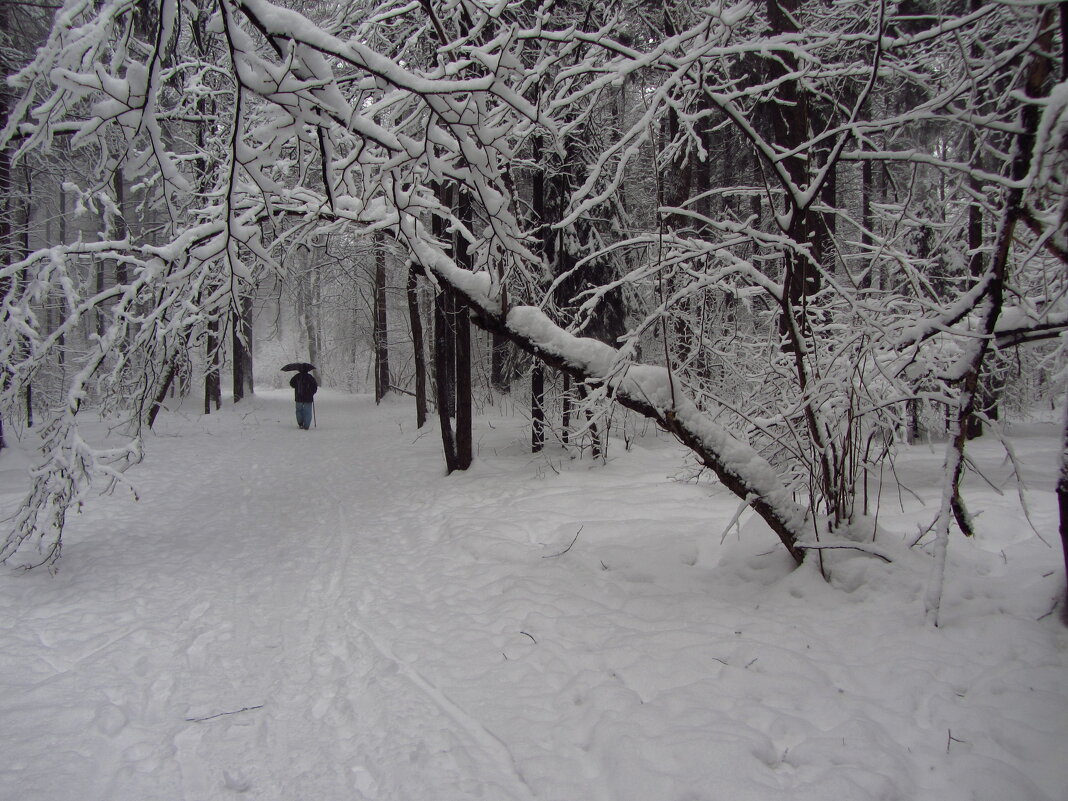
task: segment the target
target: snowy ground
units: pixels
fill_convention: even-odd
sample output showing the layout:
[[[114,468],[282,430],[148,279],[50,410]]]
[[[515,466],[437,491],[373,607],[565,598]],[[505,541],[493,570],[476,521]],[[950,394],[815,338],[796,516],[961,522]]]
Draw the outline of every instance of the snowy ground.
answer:
[[[721,542],[738,502],[710,481],[684,482],[680,448],[649,431],[628,451],[614,442],[609,464],[524,453],[527,432],[520,416],[479,417],[477,464],[466,474],[444,478],[436,432],[417,433],[406,401],[377,408],[369,398],[323,393],[314,431],[297,430],[287,393],[263,391],[253,404],[209,416],[168,415],[148,444],[149,458],[133,475],[141,495],[96,498],[69,524],[60,574],[0,570],[0,798],[12,801],[207,801],[242,797],[275,801],[513,801],[804,801],[1064,801],[1068,796],[1068,632],[1050,611],[1064,584],[1052,496],[1055,426],[1017,425],[1013,435],[1027,470],[1031,514],[1049,547],[1024,522],[1013,488],[1000,497],[973,474],[968,495],[981,528],[976,542],[954,537],[942,629],[925,626],[922,600],[928,557],[903,546],[931,516],[909,493],[884,492],[879,542],[896,556],[893,565],[848,551],[827,555],[833,583],[824,583],[815,563],[795,571],[771,534],[748,517]],[[940,450],[923,447],[903,456],[897,467],[914,492],[931,500],[938,491]],[[0,512],[8,512],[23,483],[24,452],[0,453]],[[995,442],[980,442],[974,452],[994,484],[1009,474]]]

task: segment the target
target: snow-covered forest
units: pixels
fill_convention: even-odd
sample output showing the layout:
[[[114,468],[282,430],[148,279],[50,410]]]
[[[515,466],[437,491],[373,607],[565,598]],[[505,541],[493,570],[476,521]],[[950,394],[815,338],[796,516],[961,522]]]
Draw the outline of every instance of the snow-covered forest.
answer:
[[[334,431],[330,458],[338,480],[366,483],[320,496],[340,511],[344,496],[382,504],[376,520],[399,520],[414,544],[432,516],[386,514],[386,507],[411,502],[413,471],[447,511],[432,557],[517,560],[521,545],[552,543],[538,582],[591,538],[579,504],[562,512],[580,533],[557,543],[551,494],[541,485],[551,475],[563,493],[595,480],[618,503],[618,541],[600,508],[593,537],[607,576],[620,553],[652,561],[650,583],[669,595],[679,558],[736,589],[683,581],[684,619],[671,644],[711,636],[688,606],[705,588],[718,626],[749,613],[761,589],[810,645],[821,615],[832,621],[821,637],[849,639],[845,610],[871,603],[895,622],[874,631],[945,654],[948,618],[1001,633],[1019,615],[1036,665],[1067,678],[1065,566],[1068,565],[1068,3],[1041,0],[0,0],[0,558],[13,610],[56,596],[87,536],[121,552],[120,538],[99,533],[118,503],[150,505],[141,481],[189,492],[196,461],[170,439],[191,439],[230,465],[227,447],[254,473],[280,432],[275,470],[299,469],[281,455]],[[1043,721],[1014,746],[965,744],[940,730],[945,753],[928,755],[946,768],[956,752],[996,759],[990,774],[956,764],[954,780],[928,784],[904,752],[908,727],[865,710],[861,719],[894,732],[895,764],[864,763],[851,793],[777,755],[757,760],[773,769],[783,795],[738,780],[730,798],[1061,798],[1068,778],[1053,759],[1057,738],[1068,734],[1068,690],[1051,694]],[[680,784],[596,782],[625,752],[600,725],[592,757],[557,787],[540,757],[433,682],[384,628],[363,630],[379,658],[404,664],[401,672],[470,735],[495,754],[518,789],[487,790],[486,798],[719,798],[680,755]],[[324,392],[350,426],[381,425],[373,441],[392,484],[371,478],[358,451],[345,463],[337,443],[349,442],[335,421],[296,444],[280,412],[289,362],[310,361]],[[674,521],[673,502],[694,513],[704,493],[706,542],[684,526],[634,528],[630,491],[648,499],[639,517]],[[220,790],[202,775],[175,797],[214,797],[253,788],[263,798],[297,797],[229,772]],[[318,586],[357,614],[376,605],[343,572]],[[355,797],[418,798],[434,786],[364,780]],[[239,461],[217,476],[237,503],[248,487]],[[131,556],[130,568],[156,574],[183,563],[160,542],[160,566]],[[752,714],[733,724],[771,728],[772,752],[799,740]],[[976,555],[1001,553],[1013,582],[982,582],[996,570]],[[493,505],[467,532],[453,504]],[[15,676],[37,657],[29,644],[3,671]],[[574,576],[537,587],[594,593]],[[537,720],[552,709],[541,695],[517,719]],[[975,720],[999,727],[1006,711],[993,702]],[[626,651],[635,662],[654,658],[652,637]],[[337,657],[344,649],[318,628],[316,647]],[[861,753],[879,752],[880,736],[861,731]],[[1004,645],[991,669],[1021,667]],[[849,763],[814,745],[815,765]],[[617,609],[610,630],[640,637]],[[248,517],[259,525],[280,517],[272,505]],[[679,732],[651,738],[667,757]],[[446,626],[414,614],[389,624]],[[362,530],[339,512],[323,525]],[[463,675],[434,656],[443,681]],[[971,657],[984,652],[980,637],[965,637]],[[710,675],[736,657],[712,655]],[[226,518],[221,491],[208,510]]]

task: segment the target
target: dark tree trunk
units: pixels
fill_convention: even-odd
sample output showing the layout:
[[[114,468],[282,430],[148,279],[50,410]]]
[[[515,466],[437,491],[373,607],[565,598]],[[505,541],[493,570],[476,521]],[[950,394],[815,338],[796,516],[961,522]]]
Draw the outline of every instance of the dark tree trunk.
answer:
[[[455,344],[455,366],[456,466],[460,471],[469,468],[473,459],[471,333],[467,303],[454,292],[450,292],[453,312],[452,327]],[[457,265],[471,271],[473,265],[467,241],[457,230],[454,235],[454,252]],[[464,191],[456,195],[458,217],[463,224],[469,227],[471,223],[470,200]]]
[[[562,401],[561,442],[565,447],[569,444],[572,409],[571,384],[571,376],[565,373],[563,377]]]
[[[218,321],[213,319],[209,321],[206,339],[206,366],[205,375],[204,414],[210,414],[212,404],[218,411],[221,407],[221,386],[219,364],[219,348]]]
[[[20,258],[25,261],[30,257],[30,231],[32,219],[32,177],[29,165],[24,163],[24,188],[25,194],[22,205],[23,211],[21,238],[21,251]],[[33,389],[32,384],[28,380],[23,387],[23,403],[26,426],[31,428],[34,424],[33,407]],[[27,339],[21,337],[20,342],[21,355],[24,358],[29,356],[29,344]],[[20,272],[19,282],[24,285],[26,281],[26,272],[24,267]]]
[[[535,356],[531,377],[531,419],[532,423],[531,434],[532,452],[537,453],[543,449],[545,440],[544,377],[544,364]]]
[[[434,353],[436,400],[447,472],[452,473],[457,467],[456,443],[453,430],[450,408],[454,393],[450,378],[450,362],[455,358],[451,345],[452,333],[449,329],[449,295],[452,291],[442,286],[435,299],[434,329],[435,333],[435,346]]]
[[[426,372],[425,355],[424,351],[422,321],[419,308],[418,295],[418,279],[414,265],[409,263],[406,289],[413,346],[414,358],[417,427],[422,429],[427,419]]]
[[[532,191],[531,204],[533,215],[540,228],[541,255],[544,263],[548,262],[552,233],[546,219],[545,184],[541,137],[536,135],[532,140],[532,159],[536,166],[532,178],[531,187]],[[544,367],[536,355],[531,374],[531,439],[532,453],[540,452],[544,446],[545,413],[544,408]]]
[[[378,232],[375,236],[375,274],[373,300],[374,304],[374,331],[373,335],[375,351],[375,395],[376,403],[380,403],[390,389],[390,378],[387,317],[386,268],[386,256],[383,236]]]
[[[231,334],[233,373],[233,397],[235,403],[242,401],[246,394],[252,395],[253,374],[252,369],[252,301],[250,296],[244,295],[231,310]]]
[[[969,192],[972,196],[968,209],[967,240],[969,252],[969,275],[978,281],[984,273],[985,267],[982,250],[984,235],[983,212],[978,198],[982,192],[982,187],[977,177],[971,173],[967,180]],[[996,398],[990,387],[992,377],[989,372],[984,370],[980,376],[977,403],[978,411],[989,413],[992,409],[995,419],[997,415]],[[980,437],[984,431],[984,423],[979,415],[973,414],[967,418],[966,437],[969,441]],[[982,155],[974,134],[968,134],[966,148],[968,160],[977,166],[982,166]],[[978,56],[977,49],[973,47],[973,56]],[[972,4],[973,10],[977,8],[977,3],[973,0]]]
[[[491,384],[495,390],[504,393],[509,392],[512,377],[507,365],[507,358],[509,351],[509,341],[495,332],[491,334]]]
[[[0,149],[0,264],[7,265],[11,263],[14,255],[10,215],[12,188],[10,152],[6,147]],[[0,82],[0,119],[7,120],[11,103],[10,92],[5,82]],[[0,30],[11,30],[9,18],[9,4],[0,2]],[[0,48],[0,68],[5,76],[12,73],[6,52]],[[13,290],[11,278],[0,279],[0,298],[6,295]],[[9,378],[6,369],[0,368],[0,389],[6,388]],[[5,446],[3,417],[0,413],[0,452]]]
[[[455,406],[455,369],[456,365],[455,334],[453,328],[454,290],[445,285],[440,285],[434,301],[434,365],[436,400],[446,467],[448,474],[458,469],[457,446],[452,420]],[[436,216],[432,220],[432,233],[441,243],[443,248],[451,255],[453,243],[446,236],[444,220]],[[438,185],[437,190],[438,199],[444,207],[450,207],[452,202],[451,189]]]
[[[1068,582],[1068,403],[1066,403],[1062,447],[1060,473],[1056,489],[1059,513],[1059,529],[1065,566],[1065,577]],[[1062,620],[1068,625],[1068,585],[1066,585],[1066,592],[1062,614]],[[1068,19],[1067,15],[1062,19]]]
[[[254,360],[253,337],[253,323],[254,305],[252,293],[242,296],[242,321],[243,340],[242,356],[244,363],[243,377],[245,384],[246,394],[250,395],[254,394]]]
[[[177,372],[177,358],[172,358],[167,364],[166,371],[157,393],[150,408],[147,418],[147,424],[149,428],[153,427],[155,421],[166,397],[171,388],[175,376]]]
[[[125,184],[121,165],[117,165],[113,174],[113,186],[117,211],[114,220],[114,239],[123,240],[130,232],[124,215],[125,197]],[[123,285],[127,283],[127,269],[125,263],[120,260],[115,261],[115,280],[117,285]]]

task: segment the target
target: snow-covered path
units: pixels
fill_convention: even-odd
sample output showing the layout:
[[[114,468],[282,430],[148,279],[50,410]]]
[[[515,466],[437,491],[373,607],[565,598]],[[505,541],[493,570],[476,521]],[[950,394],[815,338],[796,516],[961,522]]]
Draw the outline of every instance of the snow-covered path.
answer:
[[[396,593],[390,582],[412,581],[434,496],[417,490],[441,476],[441,464],[420,450],[398,458],[398,415],[361,399],[323,393],[317,429],[303,433],[290,424],[290,401],[268,393],[246,419],[203,420],[199,433],[178,421],[182,436],[165,444],[167,465],[147,463],[136,477],[141,504],[100,501],[109,529],[80,542],[78,518],[72,522],[61,575],[53,581],[39,574],[7,578],[18,586],[29,620],[9,620],[4,671],[19,702],[4,719],[13,735],[3,788],[25,770],[34,780],[20,784],[19,798],[213,798],[256,788],[258,796],[278,798],[420,798],[431,787],[440,799],[476,797],[485,786],[501,785],[490,797],[531,798],[504,745],[374,635],[374,623]],[[48,662],[47,675],[24,687],[25,666],[13,661],[20,630],[33,638],[23,645]],[[41,717],[67,721],[64,751],[27,736]],[[92,616],[84,629],[71,617]]]
[[[924,627],[921,603],[924,556],[901,549],[894,566],[856,555],[838,558],[833,588],[812,567],[794,571],[772,536],[752,523],[722,546],[719,538],[737,505],[714,484],[667,480],[679,468],[679,449],[650,435],[606,465],[524,456],[522,418],[481,418],[478,461],[470,472],[444,479],[435,432],[416,433],[409,406],[326,392],[318,403],[318,428],[298,431],[287,394],[262,391],[250,408],[164,419],[135,477],[141,500],[99,498],[71,522],[59,576],[5,571],[0,579],[0,796],[15,801],[207,801],[242,797],[278,801],[450,801],[454,799],[596,801],[695,799],[968,799],[1056,801],[1068,796],[1068,772],[1059,756],[1068,732],[1068,636],[1045,612],[1059,587],[1052,559],[1018,523],[1008,498],[993,503],[986,542],[959,548],[943,630]],[[938,457],[921,454],[901,465],[920,477]],[[1040,525],[1053,511],[1041,492],[1031,502]],[[907,532],[926,513],[914,508],[895,520]],[[1034,484],[1046,488],[1041,449],[1037,450]]]

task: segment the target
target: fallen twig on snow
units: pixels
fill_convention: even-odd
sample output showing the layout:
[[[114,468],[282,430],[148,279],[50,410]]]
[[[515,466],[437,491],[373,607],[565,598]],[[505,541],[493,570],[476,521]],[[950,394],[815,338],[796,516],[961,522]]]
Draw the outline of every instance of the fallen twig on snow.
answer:
[[[888,563],[892,563],[893,559],[886,555],[876,548],[865,544],[825,543],[798,543],[797,547],[806,550],[822,550],[843,549],[856,550],[872,556],[878,557]]]
[[[563,555],[567,553],[575,543],[577,541],[578,537],[584,527],[581,524],[575,536],[569,545],[562,551],[558,553],[542,556],[542,558],[555,558]]]
[[[215,714],[203,717],[185,718],[186,722],[203,722],[224,716],[233,715],[248,711],[260,709],[264,707],[264,704],[244,707],[236,710],[220,712]]]

